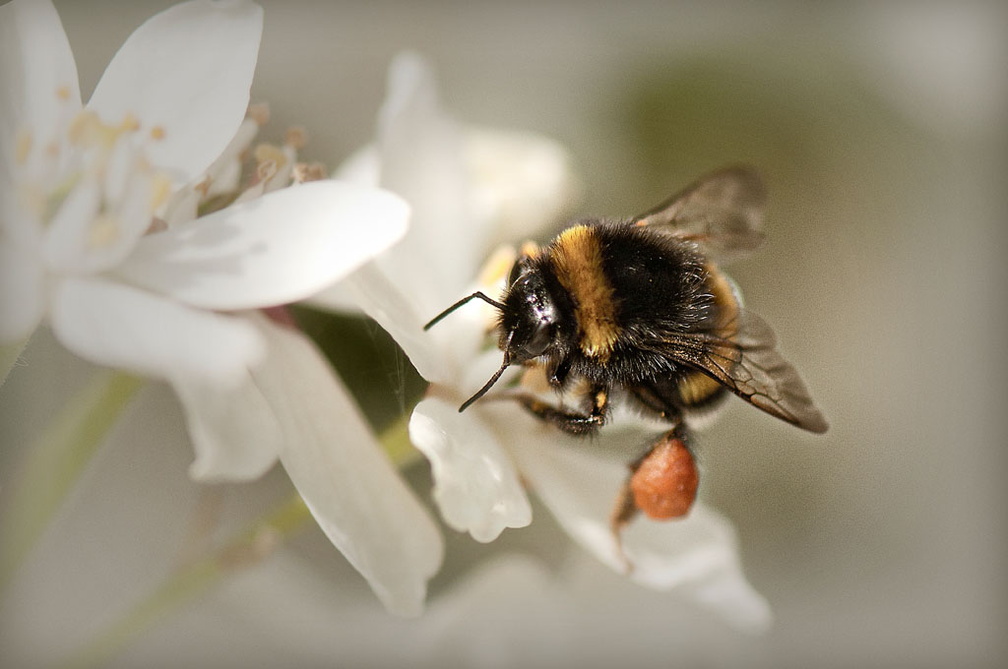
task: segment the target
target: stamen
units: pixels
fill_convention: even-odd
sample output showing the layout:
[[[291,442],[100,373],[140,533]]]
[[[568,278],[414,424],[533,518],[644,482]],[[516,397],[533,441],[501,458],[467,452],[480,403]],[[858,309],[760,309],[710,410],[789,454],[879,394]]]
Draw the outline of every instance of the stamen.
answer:
[[[26,211],[31,213],[41,219],[46,214],[48,207],[48,202],[45,193],[35,184],[25,184],[18,187],[18,197],[21,207]]]
[[[264,126],[270,120],[270,111],[268,103],[256,103],[249,106],[247,114],[247,117],[253,120],[260,126]]]
[[[119,126],[119,130],[122,132],[136,132],[140,127],[140,123],[138,118],[134,114],[127,112]]]
[[[303,127],[295,126],[294,127],[288,128],[284,136],[284,144],[298,150],[303,149],[307,141],[307,132]]]
[[[264,143],[256,147],[253,154],[257,164],[262,164],[268,162],[273,162],[277,167],[285,165],[288,161],[282,149],[273,145]]]
[[[18,165],[25,165],[33,144],[33,136],[29,130],[23,129],[17,133],[15,153],[15,158]]]
[[[68,137],[71,143],[83,147],[89,147],[98,144],[105,134],[103,126],[100,120],[95,112],[88,110],[83,110],[76,115],[71,121],[68,130]]]
[[[207,197],[211,186],[213,183],[213,179],[208,175],[200,182],[194,186],[194,190],[198,191],[203,198]]]
[[[267,144],[260,144],[255,148],[254,153],[255,160],[257,164],[253,184],[264,184],[275,177],[282,168],[287,165],[288,161],[287,157],[281,149],[273,145]]]
[[[532,258],[538,256],[541,250],[540,246],[536,243],[532,241],[526,241],[522,243],[520,251],[522,255]]]
[[[58,99],[64,101],[68,101],[71,96],[71,90],[69,86],[64,85],[57,88],[56,93]]]
[[[325,165],[320,162],[314,162],[309,164],[305,163],[297,163],[294,167],[292,175],[292,180],[296,183],[303,183],[325,179],[327,176],[327,171]]]
[[[110,246],[118,240],[120,235],[120,230],[119,221],[114,217],[108,214],[100,214],[95,218],[89,231],[88,240],[89,245],[93,248],[101,248]]]
[[[166,137],[166,132],[163,126],[158,125],[151,128],[150,132],[150,136],[152,140],[158,141],[162,140]]]
[[[493,251],[489,258],[482,266],[478,279],[478,284],[482,286],[493,286],[504,280],[507,276],[516,259],[516,255],[514,247],[507,245],[502,245]]]
[[[171,194],[172,184],[172,180],[162,173],[156,173],[153,177],[151,187],[151,201],[150,205],[151,211],[157,211],[167,200]]]
[[[270,160],[269,161],[258,163],[256,170],[256,183],[262,183],[270,179],[275,176],[278,170],[277,162]]]

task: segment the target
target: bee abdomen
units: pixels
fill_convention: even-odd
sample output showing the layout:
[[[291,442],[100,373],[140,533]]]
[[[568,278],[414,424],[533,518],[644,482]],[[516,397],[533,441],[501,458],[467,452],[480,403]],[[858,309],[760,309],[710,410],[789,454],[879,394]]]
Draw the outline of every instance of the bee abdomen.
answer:
[[[713,263],[706,263],[705,268],[705,292],[710,295],[709,312],[703,322],[703,328],[719,339],[730,342],[735,341],[739,333],[739,322],[740,308],[739,299],[733,284]],[[704,409],[714,406],[727,394],[727,390],[721,382],[700,371],[691,370],[683,373],[677,384],[677,393],[684,407],[691,409]],[[723,364],[734,364],[726,359]]]

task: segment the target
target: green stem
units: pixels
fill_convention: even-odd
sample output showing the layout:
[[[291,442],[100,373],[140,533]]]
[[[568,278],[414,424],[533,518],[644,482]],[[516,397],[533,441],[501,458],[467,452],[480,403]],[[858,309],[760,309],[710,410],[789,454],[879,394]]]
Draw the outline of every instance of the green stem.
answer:
[[[260,519],[221,548],[206,557],[179,567],[151,594],[132,608],[117,622],[103,632],[81,651],[59,666],[76,669],[84,669],[103,665],[119,651],[160,620],[207,592],[226,576],[240,569],[257,564],[311,519],[310,513],[301,498],[295,493],[284,504]]]
[[[4,383],[7,377],[17,363],[28,341],[27,339],[21,341],[0,345],[0,386]]]
[[[60,410],[38,438],[29,446],[19,471],[5,494],[3,514],[0,518],[0,536],[4,537],[0,549],[0,593],[4,589],[47,526],[113,425],[142,384],[141,379],[120,372],[104,371],[96,374],[86,387]]]
[[[208,556],[182,566],[172,573],[158,588],[132,608],[119,620],[61,666],[74,669],[86,669],[103,665],[119,651],[161,620],[207,592],[218,583],[236,570],[257,564],[284,541],[305,525],[312,517],[301,497],[295,493],[278,508],[254,522],[250,527]],[[388,456],[397,467],[407,466],[419,457],[419,453],[408,443],[408,415],[406,415],[385,429],[379,439]]]

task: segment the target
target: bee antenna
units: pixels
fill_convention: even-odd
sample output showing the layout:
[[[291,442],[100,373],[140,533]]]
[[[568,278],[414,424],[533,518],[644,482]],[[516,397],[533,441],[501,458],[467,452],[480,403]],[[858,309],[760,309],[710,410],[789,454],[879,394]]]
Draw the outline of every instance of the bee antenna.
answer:
[[[502,303],[489,297],[480,291],[476,291],[453,304],[424,325],[423,330],[427,330],[457,309],[473,299],[481,299],[499,310],[503,310],[505,305]]]
[[[509,357],[505,352],[504,360],[501,366],[492,376],[483,387],[461,405],[458,410],[460,414],[473,403],[485,395],[501,376],[506,369],[510,366],[510,361]]]

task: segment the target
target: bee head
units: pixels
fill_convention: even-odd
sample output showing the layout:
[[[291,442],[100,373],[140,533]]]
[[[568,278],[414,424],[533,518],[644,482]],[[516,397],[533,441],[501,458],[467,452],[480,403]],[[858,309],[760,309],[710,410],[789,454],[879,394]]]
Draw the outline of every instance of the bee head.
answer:
[[[507,293],[502,303],[478,291],[465,297],[449,307],[424,326],[425,331],[474,298],[483,300],[500,311],[500,347],[504,353],[502,365],[483,387],[459,407],[460,412],[482,397],[496,382],[510,365],[523,363],[546,353],[556,343],[559,317],[555,302],[548,289],[541,271],[529,265],[529,259],[525,257],[517,262],[511,272]]]
[[[554,343],[557,331],[558,311],[541,273],[522,264],[518,263],[512,273],[513,278],[504,299],[500,322],[501,328],[500,346],[509,362],[520,364],[544,354]]]

